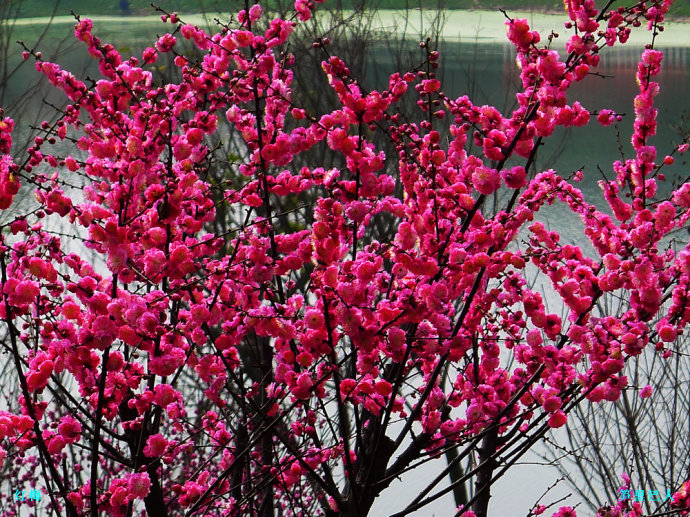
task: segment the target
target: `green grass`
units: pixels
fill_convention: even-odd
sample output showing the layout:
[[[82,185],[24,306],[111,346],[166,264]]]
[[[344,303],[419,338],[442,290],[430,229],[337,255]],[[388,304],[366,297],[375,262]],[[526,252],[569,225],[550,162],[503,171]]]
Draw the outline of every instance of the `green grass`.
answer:
[[[363,3],[376,7],[401,9],[407,5],[411,8],[419,6],[430,8],[441,6],[450,9],[489,9],[504,8],[512,10],[563,10],[563,2],[556,0],[327,0],[319,9],[331,8],[341,5],[345,8],[351,8]],[[187,12],[212,11],[236,11],[244,5],[243,0],[159,0],[154,2],[167,11]],[[120,0],[59,0],[56,15],[69,15],[71,10],[84,15],[115,15],[124,13],[120,8]],[[20,6],[19,17],[28,17],[49,16],[55,7],[56,0],[14,0],[11,4]],[[155,14],[151,5],[151,0],[128,0],[130,14],[135,15]],[[672,8],[672,17],[690,17],[690,0],[676,0]],[[290,6],[289,0],[268,0],[267,4],[273,6]]]

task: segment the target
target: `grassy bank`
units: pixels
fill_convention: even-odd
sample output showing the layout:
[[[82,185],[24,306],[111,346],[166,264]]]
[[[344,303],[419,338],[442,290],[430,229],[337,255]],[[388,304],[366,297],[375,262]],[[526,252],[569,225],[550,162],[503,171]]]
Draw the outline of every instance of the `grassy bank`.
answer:
[[[408,6],[412,8],[419,6],[433,8],[444,7],[450,9],[482,9],[493,10],[499,7],[514,10],[558,11],[563,9],[563,1],[553,0],[327,0],[321,9],[340,5],[344,8],[350,9],[363,3],[369,6],[387,9],[402,9]],[[57,15],[67,15],[72,10],[83,15],[116,15],[123,14],[125,5],[129,14],[136,15],[152,14],[151,0],[58,0],[11,0],[9,4],[19,6],[19,17],[50,16],[55,9]],[[156,0],[155,3],[168,11],[188,12],[211,11],[235,11],[245,4],[243,0]],[[673,9],[673,17],[690,17],[690,0],[676,0]],[[267,0],[266,4],[273,6],[290,6],[289,0]]]

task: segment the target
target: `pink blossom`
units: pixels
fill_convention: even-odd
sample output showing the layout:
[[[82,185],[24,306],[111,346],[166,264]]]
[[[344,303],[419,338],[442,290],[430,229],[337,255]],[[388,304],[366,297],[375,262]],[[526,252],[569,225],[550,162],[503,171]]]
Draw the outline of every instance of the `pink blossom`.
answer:
[[[52,454],[58,454],[65,448],[66,442],[64,438],[60,435],[56,435],[51,438],[48,443],[48,451]]]
[[[612,123],[616,121],[615,113],[611,110],[603,109],[605,110],[601,110],[597,116],[597,121],[603,126],[608,126],[612,124]]]
[[[162,407],[165,407],[172,402],[180,394],[175,390],[173,389],[171,385],[167,384],[159,384],[154,387],[155,397],[155,403]]]
[[[509,40],[519,48],[522,49],[527,49],[531,43],[537,43],[539,40],[538,35],[530,31],[528,23],[526,19],[517,19],[513,20],[509,20],[505,22]]]
[[[151,483],[148,473],[138,473],[136,474],[131,474],[127,476],[127,486],[130,499],[143,499],[149,494]]]
[[[548,51],[541,56],[537,61],[537,65],[538,69],[547,81],[552,82],[557,82],[563,77],[565,70],[565,63],[561,62],[556,51]]]
[[[168,442],[162,434],[158,433],[153,435],[148,438],[147,443],[143,450],[144,454],[148,457],[160,457],[165,453]]]
[[[685,183],[678,189],[673,193],[673,202],[679,206],[683,208],[690,208],[690,183]]]
[[[500,175],[497,170],[487,168],[482,166],[475,169],[472,175],[472,181],[474,186],[478,192],[484,195],[488,195],[497,190],[500,186]]]
[[[171,51],[173,46],[176,44],[176,38],[169,33],[165,34],[159,38],[154,47],[160,52],[166,53]],[[151,55],[149,52],[149,56]]]
[[[640,391],[640,397],[644,399],[645,398],[649,398],[653,393],[653,388],[649,385],[645,385]]]
[[[157,53],[155,49],[151,47],[147,47],[143,52],[143,58],[144,62],[148,64],[152,64],[156,62],[157,58]]]
[[[58,432],[68,443],[72,443],[76,441],[80,435],[82,429],[81,425],[77,420],[70,416],[65,416],[62,420],[58,427]]]
[[[548,425],[552,428],[559,428],[566,424],[567,420],[567,416],[562,410],[558,410],[549,417],[548,421]]]
[[[504,181],[509,188],[518,189],[523,188],[527,184],[526,173],[524,167],[520,166],[516,166],[512,168],[507,170],[503,170],[502,174]]]
[[[24,306],[34,302],[38,296],[40,291],[38,282],[29,280],[24,280],[14,284],[10,283],[5,284],[4,293],[10,295],[8,299],[11,304],[20,306]]]

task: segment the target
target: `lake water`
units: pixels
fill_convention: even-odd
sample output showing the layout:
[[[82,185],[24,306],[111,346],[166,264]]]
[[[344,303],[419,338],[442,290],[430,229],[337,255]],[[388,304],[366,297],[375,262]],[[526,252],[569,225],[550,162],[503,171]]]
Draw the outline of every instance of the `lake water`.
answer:
[[[503,15],[492,13],[450,13],[444,32],[446,41],[441,50],[443,89],[451,97],[469,94],[475,104],[494,104],[504,113],[509,112],[518,78],[514,50],[503,42]],[[611,163],[620,157],[616,127],[603,128],[594,122],[590,127],[561,130],[549,140],[537,158],[537,170],[552,168],[564,175],[584,167],[584,179],[580,186],[589,201],[604,201],[596,181],[602,178],[598,168],[609,178],[613,177]],[[627,115],[620,125],[621,145],[627,157],[632,157],[630,139],[634,114],[632,102],[638,90],[635,80],[636,64],[645,38],[634,40],[637,45],[618,49],[605,49],[599,71],[605,78],[591,76],[573,88],[568,101],[579,100],[589,110],[612,109]],[[690,38],[682,24],[672,24],[659,40],[665,52],[662,72],[658,78],[662,88],[656,104],[659,109],[658,135],[651,141],[657,145],[661,156],[671,151],[681,138],[674,126],[690,114],[687,67],[690,62]],[[554,471],[527,465],[511,471],[493,490],[491,513],[498,515],[523,515],[557,476]],[[156,33],[163,33],[170,25],[163,26],[153,17],[147,19],[95,19],[96,33],[122,50],[124,54],[152,43]],[[402,509],[409,496],[427,481],[436,469],[427,463],[378,500],[372,514],[383,515]],[[582,245],[582,224],[562,204],[545,208],[542,216],[552,228],[562,234],[564,242]],[[366,82],[371,87],[382,87],[392,70],[390,53],[384,48],[375,48],[372,54]],[[69,49],[60,60],[77,75],[97,78],[97,69],[85,67],[89,62],[82,48],[69,41],[59,44]],[[4,103],[9,107],[37,74],[27,65],[16,74]],[[72,20],[58,20],[41,48],[57,48],[62,35],[69,35]],[[666,173],[667,181],[659,190],[669,192],[672,182],[687,176],[687,160],[682,156]],[[417,515],[453,515],[452,496],[448,495]],[[562,30],[562,18],[528,14],[536,27],[551,27]],[[25,21],[17,27],[17,39],[36,40],[37,26]],[[382,13],[380,30],[391,31],[397,22],[393,13]],[[556,489],[553,500],[571,491]],[[27,113],[38,109],[38,104],[24,108]],[[422,33],[421,24],[411,28]],[[572,499],[566,502],[571,505],[578,501]],[[409,44],[414,53],[415,41]]]

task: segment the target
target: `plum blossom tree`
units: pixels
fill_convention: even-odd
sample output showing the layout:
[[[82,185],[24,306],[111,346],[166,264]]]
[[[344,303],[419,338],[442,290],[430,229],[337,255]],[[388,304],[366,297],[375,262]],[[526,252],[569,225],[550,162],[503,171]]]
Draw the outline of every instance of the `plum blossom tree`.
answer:
[[[616,402],[627,385],[625,362],[650,347],[666,359],[689,320],[690,248],[668,249],[663,238],[690,219],[690,183],[685,182],[665,198],[656,190],[665,169],[688,144],[657,155],[655,95],[663,54],[652,47],[672,2],[660,0],[597,10],[592,0],[567,0],[567,54],[562,56],[523,20],[506,17],[507,37],[516,48],[522,84],[512,113],[446,96],[434,72],[440,56],[425,44],[427,60],[416,70],[391,75],[387,88],[367,92],[321,39],[314,47],[325,55],[322,67],[341,106],[327,113],[312,113],[294,102],[289,34],[313,15],[315,1],[296,0],[292,18],[265,19],[260,5],[249,5],[213,35],[166,12],[161,19],[174,27],[139,57],[126,58],[93,34],[91,21],[78,18],[75,33],[98,63],[102,79],[88,83],[28,50],[24,56],[71,100],[55,124],[45,123],[23,160],[10,158],[13,120],[0,121],[0,208],[8,209],[21,186],[33,189],[39,206],[23,212],[2,228],[0,314],[7,331],[3,344],[12,359],[21,390],[0,415],[1,456],[15,475],[43,489],[53,514],[129,516],[144,509],[149,516],[196,515],[266,516],[285,515],[365,516],[395,479],[452,449],[456,458],[421,490],[390,513],[399,517],[425,507],[458,484],[472,482],[475,489],[455,515],[486,517],[493,484],[552,428],[560,428],[579,404]],[[602,181],[607,206],[591,205],[575,184],[584,172],[536,171],[534,162],[542,141],[559,126],[607,125],[621,115],[608,111],[593,113],[569,96],[569,86],[595,72],[604,48],[626,42],[632,29],[644,24],[653,35],[638,64],[632,158],[613,163],[611,180]],[[537,217],[543,206],[557,202],[581,217],[595,256],[560,241]],[[285,169],[294,159],[323,144],[342,156],[344,167]],[[221,117],[235,127],[246,153],[233,164],[207,142],[223,136]],[[544,299],[525,279],[534,270],[562,300],[565,317],[547,312]],[[172,54],[182,80],[157,85],[149,68],[163,54]],[[597,300],[609,292],[628,304],[615,318],[598,310]],[[600,509],[601,516],[642,515],[640,506],[625,500]],[[405,96],[417,98],[419,120],[405,120],[394,110]],[[207,231],[221,207],[239,221],[223,233]],[[475,466],[448,487],[439,486],[457,464],[471,457]],[[395,145],[397,156],[387,156],[369,141],[370,133],[380,133]],[[203,54],[198,60],[176,52],[179,37],[191,41]],[[671,502],[682,513],[688,508],[688,487],[681,486]],[[389,235],[373,233],[372,225],[383,216],[395,222]],[[103,259],[91,262],[68,248],[75,241]],[[308,199],[290,212],[277,210],[278,199]],[[505,194],[495,213],[484,202],[494,193]],[[211,182],[209,170],[226,167],[226,180]],[[63,232],[50,231],[45,221],[64,220]],[[565,506],[553,515],[576,515]]]

